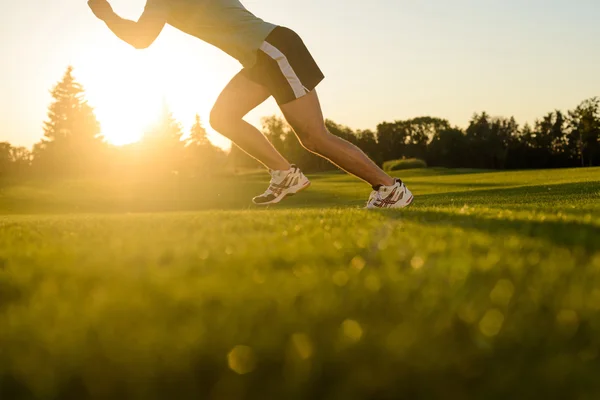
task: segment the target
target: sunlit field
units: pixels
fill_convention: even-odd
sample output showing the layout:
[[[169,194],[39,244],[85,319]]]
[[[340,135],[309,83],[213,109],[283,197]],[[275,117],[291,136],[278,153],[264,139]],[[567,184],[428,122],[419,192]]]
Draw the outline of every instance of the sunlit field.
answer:
[[[257,210],[249,200],[266,188],[265,174],[250,174],[196,182],[172,179],[167,182],[66,181],[59,183],[29,183],[0,190],[0,399],[344,399],[498,399],[517,398],[598,399],[600,389],[600,168],[506,172],[433,169],[413,170],[400,174],[417,198],[409,210],[379,212],[362,210],[370,189],[353,178],[337,173],[313,175],[311,189],[275,207]]]

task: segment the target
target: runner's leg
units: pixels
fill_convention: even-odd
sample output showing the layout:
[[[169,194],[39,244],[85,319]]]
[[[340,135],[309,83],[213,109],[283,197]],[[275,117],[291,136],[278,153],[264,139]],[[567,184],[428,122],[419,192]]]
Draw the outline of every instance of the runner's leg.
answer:
[[[329,160],[344,170],[364,180],[373,186],[383,185],[388,186],[394,184],[394,179],[381,170],[361,149],[347,141],[332,134],[327,130],[316,90],[309,93],[299,98],[280,106],[285,118],[294,130],[304,147],[313,152]]]
[[[244,151],[270,169],[275,170],[289,170],[291,165],[272,145],[258,129],[242,119],[246,114],[269,98],[271,94],[267,88],[250,80],[242,74],[237,74],[228,84],[219,96],[210,114],[210,124],[215,130],[231,140]]]

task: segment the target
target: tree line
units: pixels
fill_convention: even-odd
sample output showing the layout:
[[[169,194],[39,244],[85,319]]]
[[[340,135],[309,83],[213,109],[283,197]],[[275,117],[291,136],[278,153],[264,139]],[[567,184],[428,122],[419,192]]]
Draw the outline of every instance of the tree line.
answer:
[[[234,145],[228,154],[211,144],[199,115],[185,140],[182,128],[165,105],[156,125],[145,133],[139,142],[123,146],[113,146],[107,143],[101,134],[101,128],[92,108],[86,101],[84,87],[73,78],[73,68],[69,67],[62,78],[51,91],[52,99],[43,128],[43,137],[31,150],[4,142],[0,143],[0,177],[3,181],[24,179],[29,177],[44,178],[76,177],[111,174],[152,177],[175,175],[189,177],[207,176],[226,170],[261,166]],[[429,116],[378,124],[375,130],[355,130],[327,119],[326,123],[330,132],[355,144],[381,166],[385,161],[406,158],[420,158],[430,166],[457,168],[512,169],[599,166],[600,162],[600,100],[596,97],[584,101],[575,108],[566,112],[556,110],[548,113],[531,125],[520,126],[513,117],[493,117],[484,112],[474,114],[465,130],[451,124],[447,120]],[[325,171],[336,168],[329,162],[305,150],[282,118],[272,116],[262,119],[262,131],[282,154],[308,172]]]
[[[139,142],[122,146],[109,145],[101,133],[101,127],[92,107],[87,102],[83,86],[74,79],[72,67],[68,67],[63,77],[51,90],[52,101],[48,109],[47,118],[43,126],[43,138],[30,149],[12,146],[8,142],[0,143],[0,180],[17,180],[25,178],[71,178],[113,175],[123,177],[132,176],[154,178],[176,174],[186,175],[192,177],[210,174],[215,164],[222,164],[226,159],[226,154],[220,149],[211,144],[198,114],[189,133],[185,139],[182,127],[165,104],[157,121],[143,136]]]
[[[453,126],[447,120],[429,116],[378,124],[375,131],[367,130],[354,130],[327,119],[326,124],[330,132],[357,145],[380,166],[386,161],[407,158],[421,158],[430,166],[457,168],[504,169],[533,169],[600,166],[600,100],[592,97],[566,113],[558,110],[550,112],[530,125],[519,126],[514,117],[493,117],[485,112],[473,114],[466,130]],[[290,127],[279,117],[268,117],[263,120],[263,132],[282,154],[308,171],[323,171],[334,167],[326,161],[302,148]],[[244,158],[239,150],[233,149],[232,154],[239,158]],[[245,165],[256,165],[252,159],[245,158]]]

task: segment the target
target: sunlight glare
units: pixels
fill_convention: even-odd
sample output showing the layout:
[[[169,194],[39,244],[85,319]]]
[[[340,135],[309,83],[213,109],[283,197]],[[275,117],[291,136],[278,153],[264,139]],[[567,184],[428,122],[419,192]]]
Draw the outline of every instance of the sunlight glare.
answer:
[[[109,143],[117,145],[122,145],[139,141],[160,110],[164,91],[162,83],[153,68],[149,67],[151,54],[130,51],[122,45],[116,48],[102,48],[97,50],[93,57],[85,57],[78,63],[79,67],[76,71],[76,78],[83,83],[86,90],[86,98],[94,109],[101,126],[102,134]]]
[[[201,45],[195,38],[183,35],[168,26],[151,47],[138,52],[103,30],[98,31],[95,41],[72,62],[76,66],[75,77],[84,84],[88,101],[94,108],[105,138],[111,144],[122,145],[139,141],[161,113],[165,101],[175,119],[181,123],[183,138],[188,136],[196,115],[199,114],[211,142],[222,149],[230,148],[230,141],[210,128],[208,121],[210,110],[219,93],[231,77],[239,70],[239,66],[210,47]],[[114,7],[126,17],[137,18],[143,9],[143,1],[131,2],[115,1]]]

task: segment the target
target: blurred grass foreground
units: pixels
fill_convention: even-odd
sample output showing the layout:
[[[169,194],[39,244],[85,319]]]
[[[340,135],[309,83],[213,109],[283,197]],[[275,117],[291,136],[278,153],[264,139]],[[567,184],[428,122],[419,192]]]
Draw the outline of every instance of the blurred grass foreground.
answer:
[[[263,175],[223,178],[216,182],[176,182],[135,186],[101,181],[38,183],[4,187],[0,194],[0,400],[43,399],[468,399],[600,399],[600,168],[583,169],[509,172],[430,169],[402,171],[402,177],[417,196],[413,208],[394,212],[370,212],[359,209],[369,195],[366,186],[342,174],[314,174],[311,190],[271,209],[250,208],[250,197],[265,189]]]

